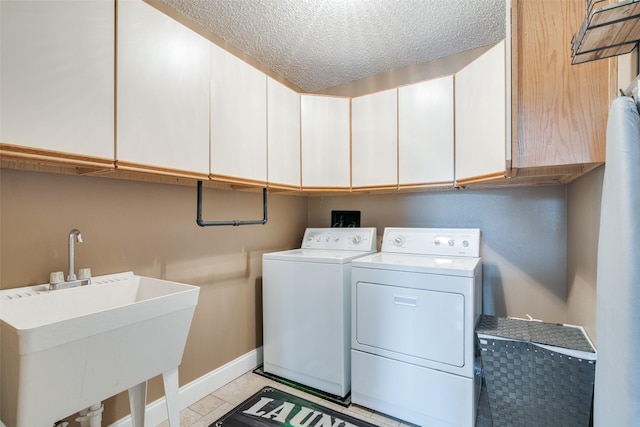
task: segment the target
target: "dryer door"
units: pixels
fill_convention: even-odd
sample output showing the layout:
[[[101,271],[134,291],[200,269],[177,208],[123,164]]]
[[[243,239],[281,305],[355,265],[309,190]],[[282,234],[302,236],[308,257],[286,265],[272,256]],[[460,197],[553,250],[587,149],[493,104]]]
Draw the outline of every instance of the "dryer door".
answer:
[[[428,366],[430,362],[436,362],[455,367],[462,367],[465,363],[465,296],[461,293],[422,289],[364,282],[356,282],[355,287],[355,346],[370,352],[424,366]],[[439,280],[436,275],[432,280],[425,275],[420,275],[424,281]],[[459,278],[446,278],[455,280]]]

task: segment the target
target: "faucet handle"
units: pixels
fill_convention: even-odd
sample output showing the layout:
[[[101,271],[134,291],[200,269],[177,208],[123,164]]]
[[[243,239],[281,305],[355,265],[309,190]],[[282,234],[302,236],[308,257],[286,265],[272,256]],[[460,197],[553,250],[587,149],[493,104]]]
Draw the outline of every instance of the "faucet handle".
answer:
[[[55,285],[64,282],[64,273],[61,271],[57,271],[55,272],[51,272],[50,275],[50,283],[51,285]]]
[[[54,272],[50,273],[50,277],[49,290],[55,290],[60,289],[63,287],[65,287],[64,274],[62,271],[56,271],[58,272]]]
[[[78,272],[78,279],[81,280],[90,280],[91,278],[91,269],[89,268],[80,268]]]

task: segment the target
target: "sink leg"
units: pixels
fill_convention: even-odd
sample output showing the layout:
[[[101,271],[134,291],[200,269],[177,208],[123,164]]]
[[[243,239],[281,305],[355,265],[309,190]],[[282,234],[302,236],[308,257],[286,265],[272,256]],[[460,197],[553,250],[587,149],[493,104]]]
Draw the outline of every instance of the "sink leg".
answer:
[[[167,410],[170,427],[179,427],[179,418],[178,395],[178,366],[163,373],[163,378],[166,400]]]
[[[134,427],[144,427],[145,411],[147,388],[147,382],[145,381],[133,387],[128,390],[131,411],[132,425]]]

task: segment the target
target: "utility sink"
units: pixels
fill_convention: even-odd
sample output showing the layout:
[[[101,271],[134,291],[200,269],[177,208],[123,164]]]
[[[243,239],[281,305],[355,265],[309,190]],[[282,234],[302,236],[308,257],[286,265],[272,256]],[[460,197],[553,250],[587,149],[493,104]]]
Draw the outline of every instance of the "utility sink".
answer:
[[[177,427],[177,391],[178,386],[177,369],[180,364],[199,293],[199,287],[135,275],[128,272],[92,278],[92,285],[52,291],[45,285],[5,290],[0,293],[0,354],[0,418],[7,427],[49,427],[60,420],[122,391],[129,390],[133,425],[142,427],[144,422],[144,406],[146,402],[146,380],[163,374],[170,424]]]

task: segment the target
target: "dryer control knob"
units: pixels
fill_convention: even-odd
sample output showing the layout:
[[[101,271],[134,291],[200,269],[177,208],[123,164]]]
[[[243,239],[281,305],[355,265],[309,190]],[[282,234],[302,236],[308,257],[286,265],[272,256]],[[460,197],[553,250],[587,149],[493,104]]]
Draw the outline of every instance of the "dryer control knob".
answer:
[[[398,236],[394,238],[393,243],[396,246],[401,246],[403,245],[405,240],[404,236],[400,235],[398,235]]]
[[[448,241],[448,245],[450,246],[454,246],[455,242],[453,239],[449,239]]]
[[[357,235],[353,237],[353,243],[357,245],[358,244],[360,244],[362,240],[362,237],[359,235]]]
[[[463,247],[467,247],[469,246],[469,242],[466,240],[465,239],[462,243]]]

